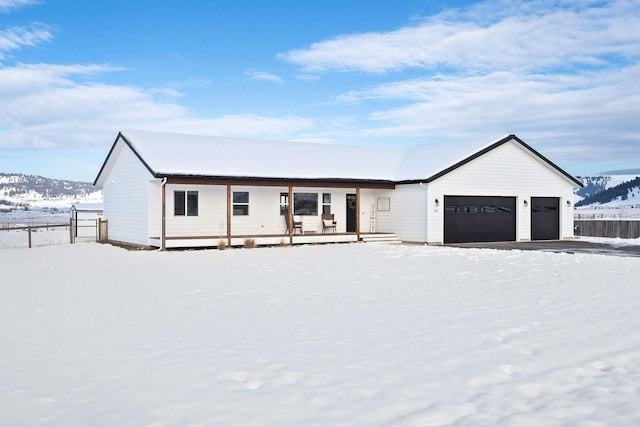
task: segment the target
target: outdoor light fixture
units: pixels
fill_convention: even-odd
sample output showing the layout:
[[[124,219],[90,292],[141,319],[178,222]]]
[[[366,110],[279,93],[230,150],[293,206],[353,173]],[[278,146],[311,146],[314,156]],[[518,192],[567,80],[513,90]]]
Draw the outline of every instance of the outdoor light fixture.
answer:
[[[438,206],[439,206],[439,201],[436,197],[435,201],[435,205]]]
[[[524,200],[524,206],[527,207],[528,205],[528,201],[526,200]]]
[[[568,200],[567,199],[566,203],[569,208],[571,206],[571,202]]]

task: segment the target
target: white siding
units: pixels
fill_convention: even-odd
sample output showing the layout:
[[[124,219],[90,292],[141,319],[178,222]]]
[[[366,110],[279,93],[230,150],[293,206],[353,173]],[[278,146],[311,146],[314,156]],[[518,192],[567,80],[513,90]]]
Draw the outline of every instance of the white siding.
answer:
[[[148,208],[149,182],[153,177],[131,150],[120,140],[116,145],[110,159],[111,165],[104,180],[103,188],[104,200],[104,218],[109,221],[109,240],[139,245],[148,245]]]
[[[569,238],[573,237],[573,206],[567,206],[566,201],[573,201],[573,183],[517,143],[509,142],[498,147],[428,184],[427,243],[442,243],[444,230],[444,195],[475,196],[495,196],[516,197],[516,240],[527,241],[531,239],[530,202],[531,197],[560,197],[560,238]],[[435,199],[439,200],[441,206],[435,207]],[[529,206],[523,206],[526,199]]]
[[[390,211],[377,211],[377,232],[387,232],[394,233],[402,240],[408,242],[424,242],[426,221],[425,209],[427,197],[427,189],[417,184],[410,184],[406,185],[398,185],[395,190],[390,190],[386,192],[378,192],[377,197],[390,197]]]
[[[226,186],[222,185],[188,185],[166,184],[166,238],[210,236],[221,237],[226,237],[226,220],[227,216],[226,203]],[[198,191],[198,216],[176,216],[174,213],[174,197],[175,191]]]
[[[148,195],[149,193],[148,204],[148,236],[152,239],[159,239],[161,235],[162,229],[162,179],[157,179],[149,182]],[[149,245],[153,246],[150,241]]]
[[[231,186],[232,198],[231,202],[233,205],[233,192],[249,192],[249,215],[233,215],[233,210],[232,208],[231,229],[232,235],[238,235],[253,236],[263,234],[284,234],[286,227],[284,216],[280,216],[280,193],[288,193],[288,187],[263,187]]]

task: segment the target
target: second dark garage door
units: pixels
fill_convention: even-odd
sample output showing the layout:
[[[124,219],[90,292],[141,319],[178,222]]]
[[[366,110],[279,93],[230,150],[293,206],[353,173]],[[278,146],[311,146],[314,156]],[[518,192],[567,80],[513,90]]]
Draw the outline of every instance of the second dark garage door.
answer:
[[[501,241],[516,241],[516,197],[470,196],[445,196],[444,229],[444,243],[484,242]]]

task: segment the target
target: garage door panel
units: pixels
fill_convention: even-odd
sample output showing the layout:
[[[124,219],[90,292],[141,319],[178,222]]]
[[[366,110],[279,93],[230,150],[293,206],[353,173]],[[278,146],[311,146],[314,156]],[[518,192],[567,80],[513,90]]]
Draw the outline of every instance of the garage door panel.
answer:
[[[559,198],[551,197],[531,197],[531,236],[532,240],[555,240],[559,239]]]
[[[444,216],[445,234],[444,239],[445,243],[481,242],[498,241],[515,241],[516,236],[515,215],[515,198],[511,197],[477,196],[445,196],[445,211]]]

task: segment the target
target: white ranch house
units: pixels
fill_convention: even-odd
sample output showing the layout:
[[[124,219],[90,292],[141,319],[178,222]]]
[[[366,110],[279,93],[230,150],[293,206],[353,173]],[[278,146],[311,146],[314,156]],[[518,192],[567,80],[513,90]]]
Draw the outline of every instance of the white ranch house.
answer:
[[[249,238],[259,244],[286,244],[328,242],[353,242],[384,234],[395,235],[400,241],[433,244],[485,241],[519,241],[573,239],[573,192],[581,183],[513,134],[491,143],[480,141],[421,145],[404,149],[230,138],[133,131],[119,133],[94,183],[104,188],[104,219],[108,220],[108,239],[115,243],[163,248],[214,247],[220,244],[241,245]],[[325,229],[322,214],[333,214],[335,227]],[[287,227],[287,220],[301,222],[301,227]]]

